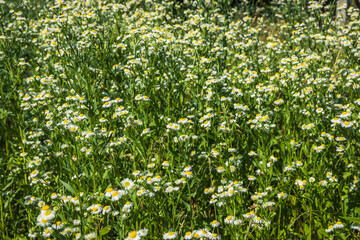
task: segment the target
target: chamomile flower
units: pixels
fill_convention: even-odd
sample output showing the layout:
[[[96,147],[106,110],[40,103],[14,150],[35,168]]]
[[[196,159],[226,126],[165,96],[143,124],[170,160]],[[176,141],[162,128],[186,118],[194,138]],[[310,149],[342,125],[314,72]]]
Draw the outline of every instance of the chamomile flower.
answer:
[[[217,172],[220,173],[222,173],[226,170],[221,166],[217,168]]]
[[[117,201],[122,198],[122,196],[126,195],[125,194],[125,191],[121,190],[114,190],[116,191],[112,191],[111,194],[111,200],[113,201]]]
[[[127,240],[140,240],[141,238],[138,232],[136,231],[131,231],[128,235],[128,237],[124,239]]]
[[[53,232],[53,229],[50,227],[48,227],[44,229],[42,235],[44,237],[50,237]]]
[[[171,231],[168,232],[163,235],[163,239],[165,240],[170,239],[175,239],[177,236],[177,232]]]
[[[248,180],[253,181],[257,180],[255,179],[257,178],[253,175],[250,175],[248,178]]]
[[[149,133],[150,132],[150,128],[146,128],[142,131],[141,135],[144,135]]]
[[[193,235],[192,232],[186,232],[184,238],[185,240],[189,240],[192,239]]]
[[[287,196],[287,194],[283,192],[281,192],[277,194],[277,196],[279,199],[283,198],[284,200]]]
[[[344,224],[341,222],[340,221],[336,222],[333,226],[333,228],[337,229],[344,228]]]
[[[332,225],[328,226],[328,227],[325,231],[328,233],[334,231],[334,227],[335,226]]]
[[[233,224],[235,220],[235,217],[233,216],[227,216],[224,220],[225,223],[228,224]]]
[[[125,179],[121,182],[121,183],[123,187],[127,190],[128,190],[132,189],[135,185],[135,183],[131,180],[127,178]]]
[[[219,226],[220,224],[220,222],[216,220],[214,220],[210,223],[211,225],[211,226],[215,228]]]
[[[84,236],[84,239],[88,240],[93,239],[97,238],[96,237],[96,233],[94,232],[87,234]]]
[[[96,215],[102,212],[103,208],[102,208],[101,204],[94,204],[96,205],[92,205],[86,209],[94,215]]]
[[[110,212],[111,211],[111,207],[109,206],[104,206],[103,211],[102,213],[105,214]]]

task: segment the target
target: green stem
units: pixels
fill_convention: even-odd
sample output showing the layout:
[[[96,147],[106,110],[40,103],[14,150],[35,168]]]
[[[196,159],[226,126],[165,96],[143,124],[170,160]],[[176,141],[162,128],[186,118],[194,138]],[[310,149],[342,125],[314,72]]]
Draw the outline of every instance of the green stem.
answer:
[[[5,230],[4,232],[5,228],[4,219],[4,214],[2,200],[2,195],[0,195],[0,206],[1,222],[1,226],[3,239],[5,239]]]

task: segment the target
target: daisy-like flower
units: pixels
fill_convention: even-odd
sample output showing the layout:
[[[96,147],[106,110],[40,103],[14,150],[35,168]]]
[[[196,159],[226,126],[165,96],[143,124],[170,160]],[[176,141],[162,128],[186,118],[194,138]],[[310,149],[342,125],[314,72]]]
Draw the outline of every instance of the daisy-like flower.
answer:
[[[208,236],[210,240],[220,240],[221,239],[220,235],[219,235],[215,233],[210,233]]]
[[[105,197],[109,197],[108,198],[112,196],[112,191],[113,193],[114,189],[110,187],[111,188],[106,189],[105,193]]]
[[[167,126],[168,129],[170,129],[178,131],[180,130],[180,125],[175,123],[169,123]]]
[[[68,125],[68,128],[70,132],[76,132],[78,130],[78,126],[74,125]]]
[[[255,212],[254,211],[250,211],[250,212],[243,214],[243,217],[247,219],[252,218],[255,216]]]
[[[192,239],[193,235],[192,232],[186,232],[184,238],[185,240],[189,240]]]
[[[254,223],[260,224],[263,223],[264,220],[260,217],[258,216],[253,218]]]
[[[140,229],[138,232],[139,236],[143,237],[147,236],[148,232],[148,229],[144,228],[145,229]]]
[[[211,125],[211,121],[207,120],[205,121],[200,125],[205,128],[209,128]]]
[[[175,239],[177,236],[177,232],[171,231],[168,232],[163,235],[163,239],[165,240],[170,239]]]
[[[35,170],[31,172],[29,177],[32,178],[36,177],[38,175],[39,171],[37,170]]]
[[[333,176],[329,178],[329,181],[332,182],[337,182],[338,180]]]
[[[75,239],[77,240],[81,238],[81,233],[76,233],[75,235]]]
[[[37,233],[35,232],[29,232],[28,237],[31,238],[36,238],[37,237]]]
[[[340,221],[336,222],[333,226],[333,228],[338,229],[345,227],[343,226],[345,225],[341,222]]]
[[[153,163],[151,163],[146,166],[149,168],[154,168],[156,165]]]
[[[125,240],[140,240],[141,238],[138,232],[136,231],[131,231],[128,236]]]
[[[22,157],[24,157],[28,154],[26,152],[22,152],[20,155]]]
[[[317,108],[316,111],[316,113],[323,113],[323,108]]]
[[[146,128],[142,131],[141,135],[144,135],[150,132],[150,128]]]
[[[214,220],[210,223],[213,228],[214,226],[214,228],[219,226],[220,224],[220,222],[216,220]]]
[[[84,239],[88,240],[93,239],[97,238],[96,237],[96,233],[94,232],[92,233],[90,233],[84,236]]]
[[[329,183],[325,180],[323,180],[319,182],[319,185],[323,186],[327,186],[328,184]]]
[[[132,208],[133,204],[132,202],[127,201],[123,207],[124,210],[130,210]]]
[[[247,154],[250,156],[256,156],[258,154],[254,151],[251,151]]]
[[[283,192],[279,193],[278,192],[277,196],[279,199],[284,198],[284,200],[287,196],[287,194]]]
[[[330,232],[334,231],[334,227],[335,226],[332,225],[328,226],[328,227],[325,231],[329,233]]]
[[[162,164],[163,167],[167,167],[170,166],[169,162],[168,161],[164,161]]]
[[[341,118],[345,119],[351,115],[351,112],[349,111],[344,111],[346,112],[342,112],[339,116]]]
[[[341,123],[341,126],[345,128],[349,128],[353,126],[353,122],[347,121],[345,121]]]
[[[179,138],[181,141],[185,141],[189,140],[189,136],[185,134],[183,134],[179,136]]]
[[[56,223],[52,225],[53,230],[54,229],[57,229],[58,230],[63,228],[64,224],[62,222],[58,221]]]
[[[37,218],[37,223],[36,225],[41,227],[45,227],[50,225],[50,221],[46,219],[44,215],[39,215]]]
[[[111,194],[111,200],[113,201],[117,201],[123,197],[121,196],[124,196],[126,192],[123,190],[116,190],[118,191],[113,191]]]
[[[112,103],[111,105],[111,102],[105,102],[102,106],[103,108],[107,108],[111,107]]]
[[[293,166],[289,164],[285,166],[284,171],[285,172],[290,171],[290,172],[295,170]]]
[[[334,140],[339,141],[345,141],[348,140],[344,137],[338,137]]]
[[[340,146],[336,148],[337,153],[338,152],[342,152],[345,151],[345,147],[342,145],[340,145]]]
[[[94,215],[96,215],[102,212],[103,208],[102,208],[101,204],[94,204],[87,208],[87,210],[93,214]]]
[[[226,224],[233,224],[235,220],[235,217],[233,216],[227,216],[224,221]]]
[[[248,178],[248,180],[252,181],[256,180],[256,177],[252,175],[251,174]]]
[[[109,206],[105,206],[103,209],[103,214],[109,213],[111,211],[111,207]]]
[[[330,120],[332,121],[331,122],[334,124],[341,124],[342,120],[339,118],[334,118]]]
[[[135,185],[135,183],[131,180],[127,178],[125,179],[121,182],[121,183],[123,187],[127,190],[128,190],[132,189]]]
[[[46,230],[45,228],[42,234],[43,237],[50,237],[53,232],[53,229],[51,227],[47,227]]]
[[[234,221],[234,225],[238,225],[242,224],[242,220],[241,219],[237,219]]]

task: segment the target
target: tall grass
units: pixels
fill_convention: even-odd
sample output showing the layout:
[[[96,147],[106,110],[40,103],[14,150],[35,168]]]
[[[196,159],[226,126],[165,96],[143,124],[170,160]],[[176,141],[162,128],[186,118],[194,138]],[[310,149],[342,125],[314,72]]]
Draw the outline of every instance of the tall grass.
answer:
[[[333,18],[334,4],[326,6],[323,1],[273,1],[262,5],[252,1],[182,1],[59,1],[14,1],[1,3],[0,40],[0,145],[0,187],[0,231],[2,239],[235,239],[358,239],[359,221],[358,185],[359,165],[359,52],[359,9],[347,8],[349,23],[345,26]]]

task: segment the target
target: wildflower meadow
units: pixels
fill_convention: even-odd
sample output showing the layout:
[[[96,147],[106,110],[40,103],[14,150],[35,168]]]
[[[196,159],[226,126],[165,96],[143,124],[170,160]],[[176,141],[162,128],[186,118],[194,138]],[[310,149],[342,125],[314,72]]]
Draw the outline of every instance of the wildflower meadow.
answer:
[[[297,239],[360,239],[360,196],[358,187],[360,174],[360,20],[357,5],[338,5],[337,1],[283,0],[266,1],[244,0],[131,0],[0,0],[0,239],[112,239],[125,240],[200,239],[204,240]]]

